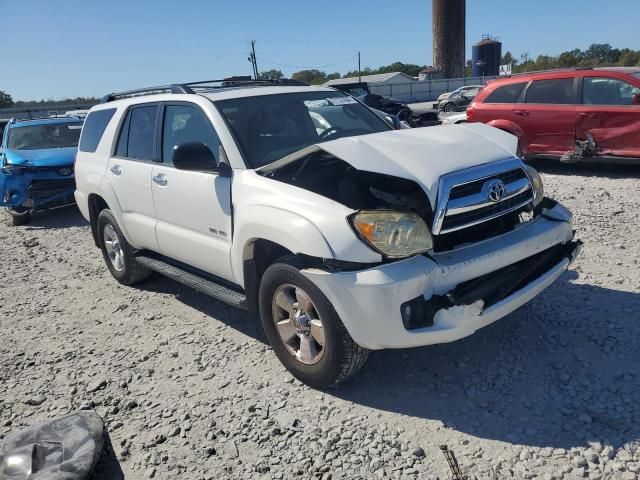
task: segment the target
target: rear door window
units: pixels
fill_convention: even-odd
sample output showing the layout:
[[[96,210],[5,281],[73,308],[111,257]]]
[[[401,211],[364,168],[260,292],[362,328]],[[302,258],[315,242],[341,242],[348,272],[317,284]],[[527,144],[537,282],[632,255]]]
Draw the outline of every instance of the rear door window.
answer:
[[[517,103],[520,96],[527,82],[518,83],[510,84],[499,87],[490,94],[487,98],[484,103]]]
[[[83,126],[79,146],[79,150],[83,152],[95,152],[105,130],[109,122],[113,116],[116,110],[115,108],[111,109],[98,110],[90,113],[87,117]]]
[[[155,128],[157,119],[158,105],[149,105],[131,108],[121,130],[116,151],[117,156],[141,160],[155,160]]]
[[[174,148],[180,144],[192,142],[199,142],[203,143],[209,147],[217,162],[219,153],[220,141],[213,127],[208,119],[198,107],[189,105],[170,105],[165,106],[163,125],[162,156],[162,162],[169,165],[172,165],[172,156]]]
[[[612,78],[600,77],[585,77],[583,81],[583,103],[588,105],[633,106],[633,96],[640,93],[640,88],[634,86],[624,81]]]
[[[564,78],[562,79],[538,80],[532,82],[526,93],[526,103],[535,104],[574,104],[574,99],[573,90],[574,78]]]

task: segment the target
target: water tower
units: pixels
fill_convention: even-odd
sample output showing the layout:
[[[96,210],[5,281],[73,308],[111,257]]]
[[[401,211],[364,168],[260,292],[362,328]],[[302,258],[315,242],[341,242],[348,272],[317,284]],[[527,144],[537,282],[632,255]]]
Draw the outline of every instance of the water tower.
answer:
[[[481,41],[472,46],[472,77],[493,76],[499,75],[499,67],[501,63],[502,53],[502,44],[497,38],[493,38],[489,35],[483,35]]]

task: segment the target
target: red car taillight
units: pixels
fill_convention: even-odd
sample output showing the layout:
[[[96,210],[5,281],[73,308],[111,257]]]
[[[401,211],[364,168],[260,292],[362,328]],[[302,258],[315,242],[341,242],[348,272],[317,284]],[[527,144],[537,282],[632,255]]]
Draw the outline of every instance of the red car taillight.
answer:
[[[472,122],[474,119],[474,115],[475,111],[473,107],[471,106],[470,105],[467,109],[467,122]]]

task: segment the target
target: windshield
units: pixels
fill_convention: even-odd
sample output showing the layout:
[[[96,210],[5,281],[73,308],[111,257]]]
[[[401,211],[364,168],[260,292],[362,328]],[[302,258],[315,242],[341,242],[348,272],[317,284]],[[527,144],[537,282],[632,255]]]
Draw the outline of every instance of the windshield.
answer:
[[[79,138],[82,126],[81,122],[63,123],[21,126],[13,127],[9,130],[7,148],[18,150],[31,150],[70,147],[76,147],[79,142]]]
[[[351,97],[339,92],[305,92],[229,99],[215,102],[230,128],[250,168],[257,168],[263,166],[310,145],[339,138],[387,131],[392,128],[368,108]]]

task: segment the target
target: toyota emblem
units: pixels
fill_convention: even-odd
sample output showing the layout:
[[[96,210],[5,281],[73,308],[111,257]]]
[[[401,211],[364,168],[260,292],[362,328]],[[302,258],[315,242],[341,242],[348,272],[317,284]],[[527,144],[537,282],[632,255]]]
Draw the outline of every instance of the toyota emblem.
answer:
[[[490,201],[495,202],[499,202],[504,196],[506,190],[503,182],[499,180],[496,180],[489,185],[488,193],[488,197]]]

